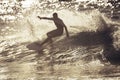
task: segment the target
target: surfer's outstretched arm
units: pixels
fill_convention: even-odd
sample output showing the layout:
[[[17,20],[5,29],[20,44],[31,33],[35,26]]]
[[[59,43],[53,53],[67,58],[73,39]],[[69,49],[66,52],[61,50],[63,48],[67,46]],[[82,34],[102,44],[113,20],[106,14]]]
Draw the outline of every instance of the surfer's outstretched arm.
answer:
[[[53,18],[44,17],[36,16],[40,19],[42,19],[53,20]]]

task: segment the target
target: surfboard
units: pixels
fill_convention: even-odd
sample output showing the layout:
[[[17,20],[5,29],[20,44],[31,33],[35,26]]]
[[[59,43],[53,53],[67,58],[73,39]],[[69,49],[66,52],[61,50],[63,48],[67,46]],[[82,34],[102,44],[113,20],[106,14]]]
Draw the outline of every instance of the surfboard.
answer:
[[[40,46],[37,41],[35,42],[33,42],[27,45],[26,47],[30,50],[41,51],[43,48],[43,46]]]
[[[43,44],[45,45],[40,45],[40,41],[34,41],[36,42],[32,42],[26,46],[29,50],[33,50],[39,52],[43,51],[44,50],[49,50],[52,46],[53,44],[48,42],[48,43]]]
[[[67,37],[62,36],[58,38],[54,38],[52,42],[49,42],[49,41],[44,44],[45,45],[39,45],[44,41],[37,41],[31,42],[26,46],[29,50],[33,50],[38,52],[45,51],[43,50],[48,51],[52,49],[57,45],[60,44],[58,45],[62,45],[59,43],[64,42],[62,43],[66,42],[66,39],[69,40],[69,39],[65,38]]]

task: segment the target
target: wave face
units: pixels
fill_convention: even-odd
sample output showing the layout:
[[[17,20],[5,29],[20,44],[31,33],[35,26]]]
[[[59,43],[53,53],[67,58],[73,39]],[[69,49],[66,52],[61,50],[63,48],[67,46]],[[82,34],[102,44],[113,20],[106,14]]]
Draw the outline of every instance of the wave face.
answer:
[[[36,11],[35,10],[32,12],[28,13],[25,15],[23,16],[25,17],[20,20],[16,21],[12,23],[6,24],[1,24],[1,36],[5,38],[9,38],[14,36],[14,38],[17,37],[32,37],[36,38],[37,37],[41,39],[41,37],[45,35],[48,32],[56,28],[53,22],[51,21],[44,20],[40,20],[36,17],[39,15],[39,16],[43,16],[52,17],[53,12],[45,13],[44,14]],[[95,10],[79,12],[75,12],[67,10],[59,10],[61,11],[56,11],[61,19],[62,19],[67,26],[71,34],[73,32],[79,33],[81,31],[86,30],[95,31],[99,28],[102,28],[106,26],[106,24],[102,18],[100,13],[98,12],[100,11]]]

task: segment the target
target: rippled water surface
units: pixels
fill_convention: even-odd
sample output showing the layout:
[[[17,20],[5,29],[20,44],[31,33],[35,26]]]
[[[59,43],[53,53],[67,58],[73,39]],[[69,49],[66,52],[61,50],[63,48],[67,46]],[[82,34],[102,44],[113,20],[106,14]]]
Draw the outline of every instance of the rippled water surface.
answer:
[[[118,66],[110,65],[108,62],[106,65],[100,62],[100,61],[97,57],[97,52],[100,52],[101,50],[101,46],[86,47],[74,45],[70,46],[72,44],[66,44],[66,46],[58,46],[58,45],[62,45],[64,44],[60,41],[59,40],[57,44],[55,42],[54,45],[50,46],[48,46],[42,50],[38,52],[37,52],[33,50],[29,50],[26,46],[27,46],[32,43],[29,42],[25,43],[9,44],[10,42],[3,41],[2,40],[1,45],[4,44],[4,47],[0,57],[0,80],[104,80],[119,80],[119,69],[120,67]],[[68,42],[70,41],[66,41],[66,43]]]

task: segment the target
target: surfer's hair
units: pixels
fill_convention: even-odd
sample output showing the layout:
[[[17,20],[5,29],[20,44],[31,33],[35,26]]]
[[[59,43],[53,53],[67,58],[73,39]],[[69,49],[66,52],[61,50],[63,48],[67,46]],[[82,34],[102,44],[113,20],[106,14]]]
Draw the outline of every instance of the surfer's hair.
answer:
[[[53,17],[58,17],[58,14],[57,13],[53,13]]]

